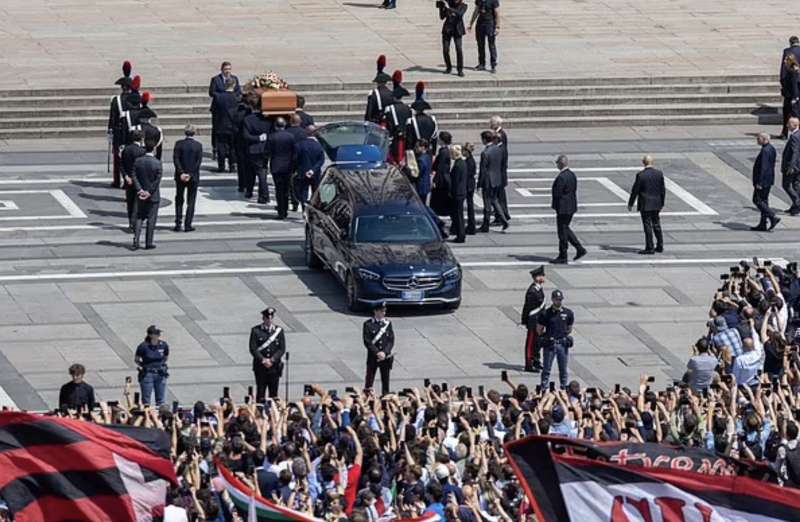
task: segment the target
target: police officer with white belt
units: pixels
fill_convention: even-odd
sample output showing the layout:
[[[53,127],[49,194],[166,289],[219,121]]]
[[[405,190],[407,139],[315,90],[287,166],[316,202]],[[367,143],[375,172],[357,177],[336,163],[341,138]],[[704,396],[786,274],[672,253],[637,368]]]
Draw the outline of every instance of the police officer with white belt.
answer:
[[[272,322],[276,311],[270,307],[262,310],[262,323],[253,327],[250,334],[249,347],[250,352],[253,357],[253,367],[256,383],[256,402],[263,402],[265,398],[265,393],[268,389],[270,399],[278,396],[279,381],[283,370],[282,358],[286,350],[284,330]]]
[[[363,341],[367,351],[367,365],[365,381],[365,389],[371,389],[374,384],[376,371],[380,370],[382,390],[382,395],[390,394],[390,372],[393,365],[394,356],[393,349],[395,339],[391,322],[386,317],[386,302],[381,302],[376,305],[373,311],[373,317],[365,321],[363,327]]]

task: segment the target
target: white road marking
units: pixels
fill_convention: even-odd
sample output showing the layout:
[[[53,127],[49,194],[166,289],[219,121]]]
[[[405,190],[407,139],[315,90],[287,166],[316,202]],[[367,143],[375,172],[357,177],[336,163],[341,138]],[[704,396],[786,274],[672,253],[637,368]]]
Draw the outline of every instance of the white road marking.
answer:
[[[613,202],[591,203],[582,203],[578,202],[578,207],[590,208],[593,207],[624,206],[628,203],[624,202]],[[508,208],[551,208],[551,204],[547,203],[522,203],[518,204],[508,204]],[[517,217],[516,215],[511,217]]]
[[[6,407],[16,409],[18,409],[16,404],[7,393],[1,385],[0,387],[0,407]]]
[[[633,167],[627,166],[625,167],[592,167],[576,168],[570,167],[571,170],[576,173],[585,172],[637,172],[643,169],[640,167]],[[557,168],[509,168],[508,173],[557,173],[559,172]]]
[[[60,189],[54,190],[1,190],[0,194],[20,195],[33,194],[49,194],[67,211],[68,215],[24,216],[4,216],[0,217],[0,221],[14,221],[53,220],[80,218],[87,218],[86,214]],[[12,202],[17,208],[19,207]]]
[[[665,176],[664,178],[666,189],[668,190],[681,199],[690,206],[696,209],[701,215],[718,215],[718,213],[673,181]]]
[[[100,174],[106,174],[106,178],[110,178],[111,173],[106,173],[107,165],[104,163],[100,164],[80,163],[78,164],[59,164],[11,165],[6,165],[0,166],[0,174],[5,173],[41,173],[74,172],[92,172]],[[216,169],[216,163],[204,162],[203,167]],[[172,167],[171,162],[164,161],[165,170]]]
[[[94,183],[99,182],[108,183],[109,179],[105,176],[72,177],[66,176],[54,176],[47,178],[23,179],[0,179],[0,185],[37,185],[46,184],[51,185],[54,183]],[[232,181],[236,179],[235,173],[230,174],[201,174],[201,182],[206,181],[224,181],[228,180]],[[174,179],[165,172],[162,182],[174,182]],[[268,179],[268,183],[272,185],[272,181]]]
[[[10,200],[0,200],[0,210],[19,210],[19,208],[14,201]]]
[[[86,214],[61,190],[52,190],[48,192],[69,212],[71,217],[80,218],[87,218]]]
[[[523,197],[529,198],[536,197],[550,197],[550,193],[539,194],[535,194],[531,191],[545,191],[549,192],[551,189],[543,188],[531,188],[515,187],[515,191]]]
[[[150,277],[207,276],[226,275],[251,274],[263,274],[312,271],[307,266],[295,266],[250,267],[234,268],[186,269],[144,270],[137,271],[68,273],[56,273],[5,275],[0,275],[0,283],[35,281],[57,281],[91,279],[120,279]],[[737,263],[748,256],[741,258],[703,258],[681,259],[677,258],[621,259],[585,260],[571,263],[575,265],[661,265],[726,264]],[[462,267],[471,268],[490,268],[539,266],[541,261],[468,261],[460,263]],[[787,264],[786,258],[766,258],[777,264]]]
[[[640,218],[639,213],[635,212],[615,213],[576,213],[574,216],[575,219],[580,218],[604,218],[631,217]],[[698,211],[665,211],[660,213],[660,217],[669,216],[696,216],[701,215]],[[555,219],[555,214],[551,213],[545,214],[513,214],[512,219],[523,218],[531,219],[548,218]]]
[[[48,231],[89,230],[100,230],[106,228],[126,229],[129,225],[121,223],[110,223],[97,225],[93,224],[79,225],[55,225],[33,226],[5,227],[0,227],[0,233],[5,232],[25,232]],[[248,220],[207,221],[196,220],[192,223],[197,227],[216,226],[264,225],[273,225],[300,224],[293,221],[263,220],[259,218],[255,218]],[[171,230],[174,225],[158,225],[157,230]]]
[[[629,198],[629,193],[627,192],[618,185],[606,177],[601,177],[596,179],[598,183],[599,183],[608,190],[620,198],[626,205]]]

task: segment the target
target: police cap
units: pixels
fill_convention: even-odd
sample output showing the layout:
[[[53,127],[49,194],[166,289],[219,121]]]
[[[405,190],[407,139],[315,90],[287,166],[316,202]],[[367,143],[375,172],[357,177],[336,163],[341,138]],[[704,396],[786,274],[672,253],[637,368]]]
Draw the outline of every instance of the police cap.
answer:
[[[563,293],[559,290],[557,289],[552,292],[551,297],[552,300],[563,300]]]
[[[535,278],[536,277],[545,275],[545,269],[543,265],[540,265],[540,266],[530,271],[531,276]]]
[[[262,313],[262,316],[267,316],[272,317],[274,316],[276,312],[275,308],[271,307],[266,307],[268,308],[263,309],[261,313]]]
[[[387,305],[385,301],[379,301],[373,306],[373,310],[381,310],[381,309],[385,310],[387,307]]]

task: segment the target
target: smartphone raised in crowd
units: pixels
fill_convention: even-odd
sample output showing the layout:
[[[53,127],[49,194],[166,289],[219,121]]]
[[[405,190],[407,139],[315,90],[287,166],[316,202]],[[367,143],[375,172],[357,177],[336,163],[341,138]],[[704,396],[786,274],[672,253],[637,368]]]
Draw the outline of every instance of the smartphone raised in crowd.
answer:
[[[508,374],[506,370],[502,370],[501,373],[501,379],[503,382],[507,382],[508,380]]]

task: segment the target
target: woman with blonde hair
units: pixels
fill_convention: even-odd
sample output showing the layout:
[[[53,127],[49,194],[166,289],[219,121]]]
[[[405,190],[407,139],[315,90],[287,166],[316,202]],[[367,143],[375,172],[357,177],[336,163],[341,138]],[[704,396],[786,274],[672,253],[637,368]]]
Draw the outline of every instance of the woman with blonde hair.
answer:
[[[467,166],[464,158],[462,154],[462,147],[458,144],[450,146],[450,153],[452,161],[450,176],[450,197],[452,204],[451,223],[450,234],[455,236],[454,243],[465,243],[464,205],[467,194]]]

